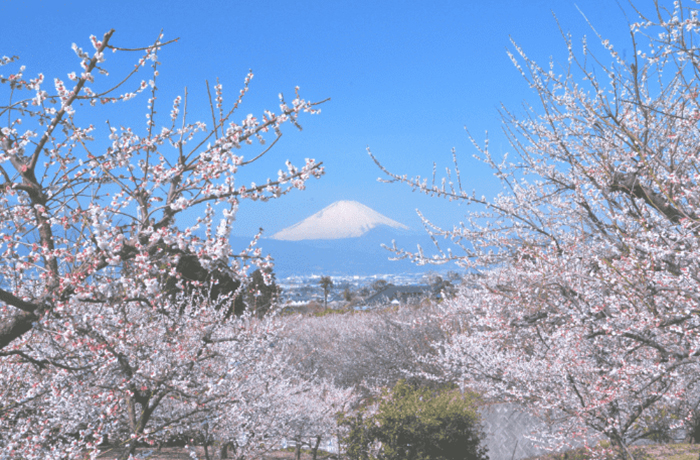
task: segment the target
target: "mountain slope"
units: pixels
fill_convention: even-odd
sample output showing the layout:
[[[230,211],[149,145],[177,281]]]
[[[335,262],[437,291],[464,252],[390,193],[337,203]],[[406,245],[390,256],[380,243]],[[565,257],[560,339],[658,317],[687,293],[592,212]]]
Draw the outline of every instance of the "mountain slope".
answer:
[[[386,274],[421,273],[444,268],[430,265],[418,266],[408,260],[390,261],[393,253],[383,248],[380,244],[390,245],[395,239],[398,247],[414,251],[418,243],[429,253],[433,253],[434,247],[430,239],[425,233],[404,231],[386,227],[372,229],[360,237],[337,239],[288,241],[265,238],[260,239],[258,244],[262,249],[264,255],[269,254],[274,258],[275,272],[279,278],[295,275],[363,275]],[[243,237],[233,237],[232,246],[236,249],[245,247],[251,239]]]
[[[329,240],[360,237],[369,231],[377,227],[388,227],[400,230],[409,230],[406,226],[387,217],[356,201],[338,201],[296,224],[282,230],[273,235],[271,239],[290,241],[313,240]]]
[[[419,244],[430,254],[435,251],[432,241],[424,231],[415,231],[355,201],[338,201],[307,218],[267,238],[262,238],[258,243],[265,255],[272,255],[275,265],[275,271],[280,278],[295,275],[363,275],[386,274],[421,273],[442,268],[431,265],[418,266],[407,260],[390,261],[394,254],[381,246],[392,246],[392,240],[396,241],[397,247],[415,252]],[[234,237],[231,241],[233,249],[240,250],[247,246],[251,238]]]

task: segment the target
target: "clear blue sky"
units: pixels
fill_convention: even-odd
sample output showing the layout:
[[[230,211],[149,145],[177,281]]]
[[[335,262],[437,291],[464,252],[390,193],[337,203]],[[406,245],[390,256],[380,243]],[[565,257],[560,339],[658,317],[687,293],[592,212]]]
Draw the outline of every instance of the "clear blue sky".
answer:
[[[0,1],[0,55],[19,55],[30,76],[42,71],[48,80],[78,69],[71,42],[92,50],[87,37],[116,29],[112,44],[127,47],[149,45],[163,28],[166,39],[180,37],[180,41],[161,52],[161,113],[166,114],[172,97],[188,87],[191,103],[190,116],[210,120],[205,98],[205,80],[220,77],[231,102],[249,69],[255,72],[251,90],[238,115],[259,114],[266,108],[277,109],[277,92],[291,96],[296,85],[301,87],[302,96],[313,101],[331,97],[320,115],[302,117],[303,133],[287,125],[284,137],[259,166],[256,176],[245,177],[259,183],[282,167],[287,158],[300,165],[307,156],[324,161],[327,175],[308,184],[308,189],[269,203],[244,203],[239,213],[236,234],[249,235],[262,226],[267,236],[306,217],[339,199],[357,200],[398,221],[419,229],[416,207],[440,224],[457,223],[467,210],[454,204],[423,198],[403,186],[377,183],[379,172],[365,152],[367,145],[393,172],[429,176],[434,160],[443,169],[450,164],[452,147],[458,149],[465,187],[490,196],[499,190],[489,170],[471,158],[473,151],[462,128],[466,126],[480,139],[488,129],[494,155],[510,150],[501,135],[497,109],[501,103],[517,111],[523,101],[533,100],[533,95],[507,57],[510,36],[543,65],[550,57],[565,62],[567,51],[551,12],[556,13],[563,28],[571,32],[577,45],[583,35],[592,35],[577,6],[604,36],[611,39],[622,52],[631,48],[626,19],[616,2],[608,0],[374,1],[149,1]],[[145,96],[134,101],[140,115],[133,125],[144,126]],[[241,152],[250,158],[260,150],[257,146]],[[117,60],[108,55],[107,68],[117,69]],[[637,6],[648,9],[652,0],[640,0]]]

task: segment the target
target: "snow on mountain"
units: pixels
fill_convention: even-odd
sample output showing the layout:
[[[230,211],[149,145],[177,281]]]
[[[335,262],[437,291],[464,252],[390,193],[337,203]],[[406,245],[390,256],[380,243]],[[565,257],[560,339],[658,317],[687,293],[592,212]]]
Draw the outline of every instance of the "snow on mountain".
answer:
[[[356,201],[338,201],[296,224],[282,230],[270,237],[276,240],[296,241],[307,240],[324,240],[360,237],[376,227],[384,226],[408,231],[408,227],[387,217]]]
[[[430,254],[434,249],[433,240],[423,231],[411,230],[407,226],[386,217],[366,206],[353,201],[338,201],[306,219],[267,238],[261,238],[258,243],[265,255],[271,255],[274,260],[274,269],[279,279],[289,276],[330,275],[335,276],[422,273],[435,269],[433,265],[418,266],[407,259],[389,260],[395,255],[381,245],[391,246],[394,241],[398,248],[416,252],[418,244]],[[247,247],[251,238],[239,236],[231,239],[232,248],[237,251]]]

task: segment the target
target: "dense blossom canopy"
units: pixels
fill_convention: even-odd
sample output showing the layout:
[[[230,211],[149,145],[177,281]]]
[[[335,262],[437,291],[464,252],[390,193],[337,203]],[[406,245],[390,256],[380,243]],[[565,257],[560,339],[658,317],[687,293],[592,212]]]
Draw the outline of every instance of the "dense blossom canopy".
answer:
[[[455,299],[448,302],[453,311],[464,311],[464,324],[450,328],[451,338],[439,346],[444,373],[496,401],[517,401],[550,421],[550,445],[566,447],[604,435],[627,456],[629,444],[640,439],[669,439],[697,407],[700,348],[700,170],[700,108],[698,100],[700,59],[696,47],[700,30],[699,12],[676,1],[668,10],[658,3],[654,17],[641,16],[631,27],[633,55],[625,58],[604,38],[599,36],[607,61],[593,55],[584,39],[582,53],[577,53],[570,37],[564,36],[569,52],[568,62],[541,67],[514,43],[513,62],[541,102],[541,107],[527,107],[523,116],[503,108],[502,117],[513,151],[502,162],[492,157],[487,144],[473,143],[503,185],[503,192],[491,200],[463,190],[457,164],[442,184],[386,172],[389,181],[403,182],[425,193],[477,207],[464,222],[449,230],[425,223],[437,241],[445,237],[465,251],[464,257],[445,250],[433,259],[421,252],[414,255],[397,249],[398,254],[422,263],[457,260],[472,274]]]
[[[297,93],[289,104],[280,94],[279,111],[233,120],[253,75],[248,74],[232,106],[224,106],[222,84],[214,85],[210,124],[189,119],[186,94],[173,100],[169,117],[158,117],[158,51],[167,44],[161,38],[141,50],[126,50],[112,45],[114,30],[99,39],[91,36],[91,52],[74,45],[80,70],[69,74],[69,84],[55,77],[53,90],[46,90],[43,73],[30,79],[16,58],[3,57],[0,63],[11,72],[0,77],[4,102],[0,107],[0,250],[0,458],[30,459],[95,457],[101,442],[126,449],[122,455],[128,457],[138,443],[151,443],[210,430],[242,446],[257,424],[248,396],[271,390],[300,392],[299,385],[272,376],[283,364],[275,353],[279,326],[273,318],[257,319],[233,306],[245,289],[247,269],[254,263],[269,277],[270,260],[262,257],[255,238],[243,253],[233,253],[228,238],[241,200],[269,200],[303,187],[307,179],[324,174],[321,164],[309,158],[300,168],[288,162],[276,177],[249,184],[236,183],[236,174],[267,153],[280,137],[282,124],[298,125],[298,115],[319,111]],[[132,127],[108,124],[105,139],[100,141],[104,119],[84,125],[94,106],[118,104],[147,97],[146,124]],[[110,78],[104,66],[109,51],[142,53],[135,67],[122,78]],[[222,415],[236,405],[249,417],[235,423]],[[270,145],[244,158],[239,149],[255,143]],[[178,217],[185,213],[199,216],[193,225],[183,227]],[[150,80],[135,81],[150,66]]]

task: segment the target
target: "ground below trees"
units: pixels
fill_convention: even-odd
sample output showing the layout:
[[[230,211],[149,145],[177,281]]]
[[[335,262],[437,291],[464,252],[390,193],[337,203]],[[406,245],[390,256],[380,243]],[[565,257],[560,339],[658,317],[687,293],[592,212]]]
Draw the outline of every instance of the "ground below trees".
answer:
[[[150,460],[192,460],[189,451],[180,447],[164,447],[160,450],[153,448],[141,448],[137,449],[137,456],[140,455],[145,459]],[[276,451],[268,453],[256,460],[291,460],[295,458],[293,451]],[[98,458],[105,460],[117,458],[121,451],[117,448],[101,454]],[[321,451],[318,452],[317,460],[324,460],[330,458],[332,454]],[[196,450],[198,460],[203,460],[206,458],[202,447],[197,447]],[[312,460],[312,454],[302,451],[301,460]],[[218,460],[218,456],[213,454],[213,449],[210,449],[210,458]]]
[[[638,447],[634,448],[633,451],[637,460],[697,460],[700,454],[700,445],[682,444],[667,444]],[[138,448],[138,453],[145,456],[148,460],[192,460],[188,451],[182,448],[164,448],[159,451],[155,449]],[[582,452],[572,451],[562,454],[534,457],[527,460],[583,460],[587,458]],[[258,460],[294,460],[294,452],[276,451],[265,455]],[[99,459],[110,459],[117,456],[117,452],[113,450],[100,455]],[[318,460],[333,458],[329,453],[319,452]],[[199,447],[196,450],[199,460],[205,459],[203,448]],[[312,456],[302,451],[301,460],[311,460]]]
[[[641,446],[633,447],[632,452],[636,460],[697,460],[700,454],[700,445],[682,444],[659,444],[657,445]],[[571,451],[561,454],[553,454],[534,457],[527,460],[584,460],[588,458],[582,450],[578,450]]]

